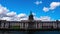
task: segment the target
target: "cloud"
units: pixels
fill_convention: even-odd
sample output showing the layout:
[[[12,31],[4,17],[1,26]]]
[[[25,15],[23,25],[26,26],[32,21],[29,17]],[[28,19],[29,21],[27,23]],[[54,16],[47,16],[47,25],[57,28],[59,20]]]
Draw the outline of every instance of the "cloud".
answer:
[[[60,2],[52,2],[50,5],[50,9],[52,10],[59,6],[60,6]]]
[[[4,20],[11,21],[16,21],[27,20],[27,15],[23,13],[17,15],[16,12],[12,11],[9,10],[8,12],[8,9],[4,7],[1,5],[0,6],[0,20]]]
[[[8,12],[9,10],[5,7],[3,7],[0,3],[0,14],[4,14]]]
[[[24,13],[21,13],[17,15],[17,20],[19,21],[24,20],[28,20],[28,16]]]
[[[34,15],[34,20],[38,20],[45,21],[55,21],[55,20],[48,16],[42,16],[39,18],[35,16]]]
[[[41,16],[40,19],[42,21],[51,21],[51,17],[47,16]]]
[[[16,14],[17,13],[13,11],[6,14],[8,16],[15,16]]]
[[[60,6],[60,2],[53,2],[51,3],[49,8],[45,7],[43,7],[43,11],[46,12],[50,11],[48,10],[53,10]]]
[[[50,18],[52,17],[46,16],[40,16],[40,18],[39,18],[35,16],[34,15],[34,20],[38,20],[45,21],[52,21],[54,20]]]
[[[9,17],[2,17],[1,20],[5,20],[10,21],[13,19]]]
[[[28,20],[28,17],[27,16],[23,14],[18,14],[21,16],[16,15],[11,17],[10,16],[4,17],[0,17],[0,20],[4,20],[11,21],[19,21],[24,20]]]
[[[16,16],[22,18],[27,17],[28,16],[24,13],[21,13]]]
[[[37,1],[33,3],[37,4],[36,5],[42,4],[42,1]]]
[[[34,15],[34,20],[40,20],[40,18],[39,18],[35,16]]]
[[[23,19],[19,19],[22,20],[28,20],[28,18],[21,18]]]
[[[49,8],[45,7],[43,9],[44,12],[48,12],[49,10]]]

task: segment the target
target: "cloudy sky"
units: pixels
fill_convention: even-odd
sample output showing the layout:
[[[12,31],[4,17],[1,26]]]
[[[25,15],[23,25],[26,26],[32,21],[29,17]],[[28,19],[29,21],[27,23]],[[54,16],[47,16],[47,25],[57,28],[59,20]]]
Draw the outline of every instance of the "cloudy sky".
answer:
[[[0,19],[3,20],[10,20],[8,21],[12,20],[17,21],[23,20],[27,20],[28,18],[29,13],[30,15],[30,12],[31,10],[34,16],[34,19],[37,20],[49,20],[47,21],[54,20],[60,20],[60,0],[0,0]]]

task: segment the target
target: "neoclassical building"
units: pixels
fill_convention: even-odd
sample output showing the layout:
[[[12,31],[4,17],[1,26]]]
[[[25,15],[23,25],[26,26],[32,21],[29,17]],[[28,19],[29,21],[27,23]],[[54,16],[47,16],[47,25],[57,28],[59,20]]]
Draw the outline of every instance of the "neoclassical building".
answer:
[[[0,28],[15,28],[19,29],[17,28],[22,29],[55,29],[59,28],[60,30],[60,21],[56,20],[57,21],[46,21],[36,20],[35,21],[33,17],[34,17],[32,13],[32,11],[29,16],[28,20],[15,21],[12,21],[0,20]]]

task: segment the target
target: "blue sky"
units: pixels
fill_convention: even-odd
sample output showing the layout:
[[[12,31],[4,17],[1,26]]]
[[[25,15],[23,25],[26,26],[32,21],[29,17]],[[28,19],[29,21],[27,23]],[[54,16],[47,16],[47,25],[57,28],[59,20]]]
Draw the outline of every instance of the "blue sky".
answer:
[[[15,14],[25,13],[23,14],[29,15],[30,11],[31,11],[35,14],[37,14],[35,16],[39,18],[41,17],[39,16],[48,16],[52,18],[50,19],[56,19],[54,20],[60,19],[60,0],[0,0],[0,4],[4,7],[5,7],[11,11],[9,12],[13,11],[17,13]],[[39,3],[36,3],[37,2]],[[54,5],[53,6],[53,4],[54,4]]]

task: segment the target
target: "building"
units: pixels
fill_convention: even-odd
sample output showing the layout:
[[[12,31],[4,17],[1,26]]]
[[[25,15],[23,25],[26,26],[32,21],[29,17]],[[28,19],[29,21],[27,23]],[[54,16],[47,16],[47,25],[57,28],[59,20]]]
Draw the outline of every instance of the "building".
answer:
[[[33,17],[34,17],[31,11],[28,19],[28,20],[15,21],[12,21],[0,20],[0,28],[8,28],[13,29],[11,28],[15,28],[19,29],[17,28],[22,29],[58,29],[56,28],[60,29],[60,21],[56,20],[57,21],[46,21],[36,20],[35,21]]]

